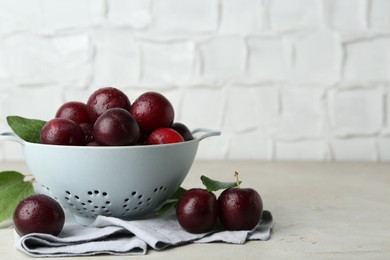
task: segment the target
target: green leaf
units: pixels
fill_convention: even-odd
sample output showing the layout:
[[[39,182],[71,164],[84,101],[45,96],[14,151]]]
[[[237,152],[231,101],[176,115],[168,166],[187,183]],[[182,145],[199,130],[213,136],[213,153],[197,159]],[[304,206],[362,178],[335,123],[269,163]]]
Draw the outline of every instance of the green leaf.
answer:
[[[179,187],[172,196],[168,199],[166,203],[161,206],[157,212],[158,215],[162,215],[168,212],[174,208],[176,207],[177,202],[180,198],[187,190],[181,187]]]
[[[31,182],[24,182],[24,175],[18,172],[14,171],[4,171],[0,173],[0,222],[11,218],[16,207],[19,202],[26,197],[34,193],[33,187]]]
[[[167,213],[173,209],[174,208],[175,208],[178,201],[179,200],[173,200],[175,201],[170,201],[164,204],[158,209],[157,214],[158,215],[163,215]]]
[[[42,120],[34,119],[30,119],[18,116],[8,116],[7,119],[8,124],[11,128],[15,134],[25,141],[35,143],[39,143],[39,140],[40,132],[42,128],[46,122]]]
[[[173,200],[174,199],[178,200],[187,190],[181,187],[180,186],[170,198],[171,199]]]
[[[203,175],[201,177],[202,184],[203,183],[207,190],[213,192],[213,191],[217,191],[222,189],[226,189],[235,187],[239,187],[238,186],[237,182],[223,182],[217,181]],[[241,181],[239,181],[239,184],[241,184]]]

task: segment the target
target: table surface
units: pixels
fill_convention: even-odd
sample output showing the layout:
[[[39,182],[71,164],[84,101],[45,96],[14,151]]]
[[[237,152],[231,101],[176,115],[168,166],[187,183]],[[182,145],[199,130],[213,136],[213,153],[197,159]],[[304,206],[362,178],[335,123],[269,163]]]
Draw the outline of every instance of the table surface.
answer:
[[[148,250],[147,255],[138,257],[156,259],[198,259],[203,256],[212,259],[278,259],[390,259],[390,164],[372,163],[295,162],[228,161],[227,161],[196,161],[182,186],[186,188],[203,187],[199,177],[203,175],[223,181],[234,181],[234,170],[239,172],[243,187],[252,187],[258,191],[263,199],[264,207],[272,212],[275,222],[271,238],[267,241],[251,241],[243,245],[235,245],[219,243],[205,244],[190,244],[161,251]],[[3,223],[0,228],[0,251],[1,259],[26,259],[31,258],[14,249],[13,229],[9,227],[10,223]],[[30,173],[25,164],[20,162],[1,162],[0,170],[17,170],[26,174]],[[93,256],[99,259],[119,259],[119,256]],[[73,257],[74,260],[89,258],[87,257]]]

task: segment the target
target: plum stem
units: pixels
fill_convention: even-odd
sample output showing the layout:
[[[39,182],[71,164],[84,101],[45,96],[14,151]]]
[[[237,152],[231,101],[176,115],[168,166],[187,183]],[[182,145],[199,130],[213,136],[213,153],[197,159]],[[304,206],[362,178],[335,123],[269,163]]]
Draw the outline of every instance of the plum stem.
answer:
[[[236,178],[236,183],[238,188],[240,188],[240,184],[239,177],[238,179],[239,174],[236,170],[234,174],[234,175]]]
[[[25,175],[24,180],[26,182],[34,183],[35,181],[35,177],[32,175]]]

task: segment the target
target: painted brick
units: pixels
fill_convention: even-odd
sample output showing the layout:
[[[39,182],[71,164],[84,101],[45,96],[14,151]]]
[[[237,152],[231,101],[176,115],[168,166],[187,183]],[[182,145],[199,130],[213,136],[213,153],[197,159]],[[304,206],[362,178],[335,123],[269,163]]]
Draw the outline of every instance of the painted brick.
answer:
[[[49,119],[63,102],[71,100],[85,101],[95,89],[109,85],[122,89],[133,100],[145,91],[157,91],[163,93],[172,103],[176,112],[175,120],[184,122],[192,129],[201,127],[222,130],[222,136],[203,140],[197,155],[197,159],[337,160],[390,161],[390,91],[390,0],[297,0],[293,1],[273,0],[144,0],[88,0],[84,1],[36,0],[0,0],[0,132],[9,130],[4,116],[16,114],[28,117]],[[23,159],[19,145],[11,142],[0,142],[0,160]]]
[[[59,86],[52,85],[40,87],[33,86],[15,87],[7,92],[7,97],[3,102],[3,107],[0,113],[0,118],[4,120],[2,125],[6,125],[5,118],[9,115],[17,115],[29,118],[33,118],[45,120],[48,120],[54,117],[57,110],[62,103],[61,94],[62,89]],[[20,144],[12,142],[4,142],[3,148],[4,150],[3,154],[4,160],[24,160]],[[11,131],[8,125],[6,131]]]
[[[181,116],[177,119],[187,125],[190,129],[201,128],[207,128],[216,129],[220,130],[222,125],[222,119],[224,114],[225,98],[225,91],[222,89],[212,88],[204,86],[206,87],[192,87],[184,90],[180,110],[181,108]]]
[[[54,32],[59,30],[72,29],[76,29],[83,28],[91,26],[95,26],[103,23],[105,10],[104,7],[104,0],[83,0],[85,1],[71,0],[64,1],[58,0],[41,0],[42,4],[43,14],[45,22],[45,30],[49,32]]]
[[[277,139],[287,139],[291,140],[312,137],[320,138],[324,133],[324,124],[325,114],[323,100],[324,92],[320,89],[298,88],[284,87],[282,94],[282,112],[280,121],[277,128]]]
[[[270,160],[274,158],[272,158],[273,148],[273,143],[269,136],[265,134],[260,131],[251,131],[249,132],[241,133],[238,135],[234,135],[231,139],[229,150],[229,153],[227,159],[260,160]]]
[[[194,47],[193,43],[184,41],[180,41],[176,42],[141,42],[142,59],[143,81],[155,83],[182,83],[189,82],[192,76],[192,67],[194,60]]]
[[[385,114],[384,119],[384,129],[382,129],[383,134],[390,135],[390,98],[389,87],[387,87],[386,89],[385,87],[384,111]]]
[[[280,141],[276,141],[275,146],[275,159],[278,160],[319,160],[317,161],[330,160],[331,157],[328,145],[322,140],[303,140],[301,141],[292,142]]]
[[[42,31],[44,24],[43,13],[41,7],[40,0],[33,0],[29,1],[19,0],[10,1],[4,0],[0,0],[0,33],[6,34],[11,33],[18,31]]]
[[[316,28],[319,23],[319,4],[318,6],[319,1],[307,0],[283,1],[285,0],[271,0],[268,5],[269,11],[269,18],[271,26],[271,29],[279,31],[295,30],[308,29]]]
[[[212,137],[202,140],[200,144],[199,145],[196,157],[197,160],[219,160],[227,158],[227,157],[229,150],[229,145],[232,135],[228,133],[222,132],[222,134],[221,135],[216,137]]]
[[[20,144],[13,142],[4,142],[3,147],[2,147],[4,152],[3,153],[3,160],[18,161],[23,161],[24,159],[24,158],[21,146]]]
[[[266,132],[270,133],[275,126],[278,115],[279,105],[279,96],[277,87],[267,86],[244,86],[236,85],[229,88],[227,92],[227,98],[225,118],[224,130],[231,131],[239,133],[259,128]]]
[[[366,27],[366,0],[329,0],[324,2],[325,8],[329,21],[331,27],[340,31],[344,31],[355,32],[364,31]]]
[[[133,82],[139,81],[141,70],[140,50],[138,45],[135,41],[131,32],[125,31],[99,30],[93,33],[91,37],[95,48],[94,71],[94,85],[113,85],[119,87],[127,86]]]
[[[352,81],[385,81],[390,79],[390,56],[385,54],[390,52],[390,37],[385,38],[377,38],[353,42],[345,45],[346,58],[344,70],[344,79]]]
[[[154,24],[154,29],[165,32],[209,32],[217,30],[218,20],[218,0],[190,0],[186,1],[176,0],[155,0],[153,4]]]
[[[232,36],[222,36],[220,37],[214,37],[200,44],[200,49],[203,63],[202,74],[206,79],[214,79],[220,81],[239,77],[243,75],[245,69],[246,55],[246,49],[244,40],[240,37]]]
[[[386,137],[380,137],[377,139],[377,143],[379,156],[379,160],[385,162],[389,162],[390,160],[390,139],[387,135]]]
[[[314,33],[310,33],[296,38],[294,42],[295,52],[295,66],[293,72],[294,79],[300,82],[313,82],[323,84],[331,84],[337,82],[340,77],[340,71],[342,56],[341,46],[339,42],[337,34],[329,31],[318,31]]]
[[[330,116],[332,127],[334,133],[341,136],[356,135],[371,135],[376,133],[381,129],[383,122],[383,93],[381,89],[377,88],[361,88],[363,89],[339,90],[331,91],[329,95],[329,104]]]
[[[4,85],[0,84],[0,133],[10,130],[7,124],[6,120],[6,116],[3,111],[5,110],[4,103],[8,98],[7,90],[8,89],[2,86]],[[0,154],[1,152],[1,145],[0,147]],[[0,142],[0,146],[1,144],[3,142]]]
[[[82,88],[75,88],[71,86],[67,86],[62,89],[62,95],[61,93],[62,101],[63,103],[69,101],[78,101],[86,103],[90,95],[93,93],[94,89]],[[101,85],[98,87],[103,87],[106,85]]]
[[[332,150],[334,154],[334,159],[338,161],[370,161],[372,162],[377,160],[378,158],[375,141],[373,138],[349,138],[347,139],[335,139],[331,141]]]
[[[108,0],[108,13],[107,18],[110,24],[117,26],[128,26],[132,27],[136,29],[141,29],[146,27],[150,25],[152,20],[151,12],[150,8],[151,4],[150,0],[139,1],[137,0]]]
[[[10,129],[7,124],[6,119],[2,116],[4,115],[0,115],[0,133],[10,131]],[[0,162],[4,160],[5,160],[5,147],[4,147],[6,142],[0,142]],[[6,97],[7,99],[7,95],[2,92],[4,91],[0,91],[0,114],[4,109],[2,105],[2,104]]]
[[[237,33],[241,34],[250,33],[257,33],[263,29],[264,25],[264,11],[260,1],[256,0],[222,0],[221,5],[221,18],[220,33]]]
[[[6,54],[3,46],[1,40],[0,42],[0,80],[3,79],[8,78],[9,76],[8,70],[6,64]],[[0,89],[1,87],[1,82],[0,84]]]
[[[375,30],[389,32],[390,30],[390,1],[386,0],[371,0],[370,12],[369,19],[370,28]]]
[[[288,48],[284,42],[281,37],[250,37],[247,42],[249,50],[248,67],[248,71],[250,76],[256,79],[273,81],[278,80],[284,80],[287,78],[287,74],[289,70],[290,58]]]
[[[51,38],[39,37],[35,35],[27,34],[16,34],[9,37],[4,40],[5,49],[7,57],[6,61],[10,76],[13,77],[14,81],[20,83],[32,84],[52,82],[59,82],[62,84],[84,84],[89,72],[88,67],[88,63],[91,53],[89,40],[87,36],[83,34],[60,36]]]
[[[258,101],[254,95],[256,90],[252,88],[238,87],[230,87],[227,92],[227,100],[225,117],[225,123],[224,130],[237,132],[239,133],[244,132],[250,130],[256,129],[258,116],[255,108]]]
[[[4,144],[2,143],[0,143],[0,161],[5,161],[5,157],[4,152],[5,151]]]
[[[222,89],[211,88],[207,86],[198,86],[196,87],[190,87],[184,90],[178,112],[177,121],[181,122],[187,125],[188,128],[192,130],[199,128],[204,128],[214,130],[221,131],[221,135],[217,137],[208,138],[202,141],[199,146],[196,158],[201,160],[220,159],[226,158],[229,151],[229,145],[232,134],[222,129],[222,121],[224,113],[226,91]]]
[[[29,118],[35,118],[44,120],[48,120],[54,117],[57,110],[62,103],[62,88],[58,86],[50,84],[50,85],[41,86],[39,87],[35,86],[31,86],[15,87],[7,92],[7,98],[3,102],[3,109],[0,113],[0,117],[4,118],[9,115],[17,115]]]

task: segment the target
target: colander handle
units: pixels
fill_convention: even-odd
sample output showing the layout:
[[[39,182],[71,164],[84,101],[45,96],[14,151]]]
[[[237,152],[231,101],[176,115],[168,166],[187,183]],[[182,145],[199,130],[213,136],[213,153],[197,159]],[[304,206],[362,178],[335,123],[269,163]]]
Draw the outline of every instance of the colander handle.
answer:
[[[15,133],[9,132],[3,132],[5,133],[0,133],[0,141],[12,141],[17,142],[21,144],[24,144],[24,141],[19,137],[14,134]]]
[[[198,129],[194,129],[192,132],[193,138],[199,141],[200,141],[206,138],[213,136],[218,136],[222,133],[219,131],[209,129],[199,128]]]

